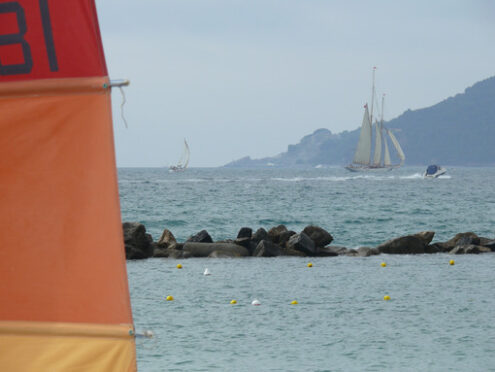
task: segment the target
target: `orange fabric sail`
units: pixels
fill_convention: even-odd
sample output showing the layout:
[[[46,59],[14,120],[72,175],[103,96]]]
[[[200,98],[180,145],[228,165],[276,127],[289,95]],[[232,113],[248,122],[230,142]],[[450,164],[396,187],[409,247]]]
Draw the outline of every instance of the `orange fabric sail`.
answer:
[[[109,82],[93,0],[32,0],[0,1],[0,224],[3,228],[0,242],[0,371],[134,371],[136,367],[134,333],[126,272],[114,152]]]

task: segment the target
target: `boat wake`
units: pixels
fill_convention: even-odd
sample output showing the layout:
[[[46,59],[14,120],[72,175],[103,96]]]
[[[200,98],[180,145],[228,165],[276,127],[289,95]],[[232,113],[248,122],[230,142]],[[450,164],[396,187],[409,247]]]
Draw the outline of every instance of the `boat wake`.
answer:
[[[367,175],[361,175],[340,176],[318,177],[298,177],[286,178],[278,177],[269,179],[273,181],[284,182],[303,182],[320,181],[339,182],[357,180],[369,180],[373,181],[394,180],[411,180],[422,179],[423,175],[420,173],[415,173],[408,175]],[[442,176],[439,178],[450,178],[450,176]]]
[[[398,178],[405,179],[419,179],[423,178],[423,175],[420,173],[413,173],[415,174],[405,176],[401,176]]]

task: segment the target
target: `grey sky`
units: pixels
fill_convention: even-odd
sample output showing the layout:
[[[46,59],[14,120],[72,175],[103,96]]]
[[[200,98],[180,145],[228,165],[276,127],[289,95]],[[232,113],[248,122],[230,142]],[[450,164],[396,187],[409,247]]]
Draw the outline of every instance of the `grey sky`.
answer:
[[[96,0],[110,78],[130,78],[131,84],[125,91],[127,102],[124,110],[130,128],[125,129],[120,113],[121,96],[118,90],[113,92],[114,125],[118,166],[167,166],[177,161],[182,151],[183,137],[191,146],[191,167],[218,166],[247,155],[256,158],[275,155],[319,128],[327,128],[334,133],[359,128],[364,103],[370,99],[372,66],[377,66],[376,80],[377,94],[386,93],[385,117],[389,120],[406,110],[429,106],[458,93],[478,81],[495,75],[495,1],[425,1],[421,0],[409,1],[211,0]]]

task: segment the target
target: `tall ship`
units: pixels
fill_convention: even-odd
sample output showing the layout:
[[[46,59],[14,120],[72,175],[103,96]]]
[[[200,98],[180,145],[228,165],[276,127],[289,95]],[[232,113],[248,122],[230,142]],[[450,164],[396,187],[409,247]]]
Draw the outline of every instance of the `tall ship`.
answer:
[[[379,120],[373,117],[373,110],[375,98],[375,75],[376,67],[373,68],[371,107],[369,109],[367,103],[364,107],[364,113],[360,135],[353,160],[353,162],[345,167],[350,171],[357,172],[361,171],[390,170],[402,166],[405,160],[405,155],[397,139],[390,129],[386,128],[383,124],[384,120],[384,101],[385,95],[382,96],[381,111],[381,116]],[[397,153],[400,162],[396,164],[392,164],[388,144],[389,138]],[[372,145],[373,127],[375,132],[374,149]]]

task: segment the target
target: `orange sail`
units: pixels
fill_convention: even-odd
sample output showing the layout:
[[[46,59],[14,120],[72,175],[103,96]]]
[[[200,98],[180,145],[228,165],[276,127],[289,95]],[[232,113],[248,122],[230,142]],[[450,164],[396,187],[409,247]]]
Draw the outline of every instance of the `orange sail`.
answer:
[[[32,0],[0,1],[0,224],[3,228],[0,240],[0,371],[136,371],[134,332],[125,262],[114,151],[109,83],[97,19],[94,0]]]

